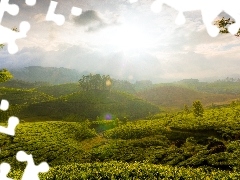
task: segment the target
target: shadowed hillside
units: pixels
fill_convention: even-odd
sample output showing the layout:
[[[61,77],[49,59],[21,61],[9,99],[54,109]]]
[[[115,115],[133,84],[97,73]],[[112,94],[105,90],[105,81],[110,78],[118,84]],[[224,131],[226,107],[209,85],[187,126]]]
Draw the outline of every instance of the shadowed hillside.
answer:
[[[144,118],[150,114],[148,113],[155,113],[159,112],[159,108],[154,105],[136,97],[125,93],[104,91],[89,91],[87,92],[83,92],[73,93],[69,95],[60,98],[56,100],[34,104],[32,104],[25,108],[20,115],[20,117],[43,117],[47,117],[57,119],[67,118],[70,116],[76,116],[80,119],[86,119],[86,118],[95,120],[98,117],[105,118],[105,116],[109,116],[109,118],[121,118],[126,117],[132,119]]]

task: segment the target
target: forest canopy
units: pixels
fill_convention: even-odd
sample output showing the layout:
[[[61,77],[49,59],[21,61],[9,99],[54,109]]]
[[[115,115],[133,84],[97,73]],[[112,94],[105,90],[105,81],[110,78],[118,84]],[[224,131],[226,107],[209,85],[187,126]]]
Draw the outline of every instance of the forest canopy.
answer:
[[[79,84],[81,88],[83,91],[96,90],[110,90],[110,88],[112,84],[112,80],[109,75],[102,75],[102,76],[99,74],[92,75],[94,74],[90,74],[88,75],[84,76],[83,74],[82,79],[79,80]]]

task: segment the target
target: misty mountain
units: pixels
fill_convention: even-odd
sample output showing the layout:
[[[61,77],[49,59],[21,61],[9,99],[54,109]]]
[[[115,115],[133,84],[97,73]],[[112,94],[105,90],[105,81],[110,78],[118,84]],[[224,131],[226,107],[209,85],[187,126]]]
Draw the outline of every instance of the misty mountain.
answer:
[[[81,78],[83,74],[88,74],[88,72],[83,72],[81,73],[76,70],[64,68],[63,67],[59,68],[53,67],[29,66],[30,67],[28,67],[16,69],[12,69],[9,71],[13,74],[14,78],[12,79],[17,80],[21,80],[27,82],[33,83],[34,82],[46,82],[54,85],[59,84],[67,83],[76,82]]]

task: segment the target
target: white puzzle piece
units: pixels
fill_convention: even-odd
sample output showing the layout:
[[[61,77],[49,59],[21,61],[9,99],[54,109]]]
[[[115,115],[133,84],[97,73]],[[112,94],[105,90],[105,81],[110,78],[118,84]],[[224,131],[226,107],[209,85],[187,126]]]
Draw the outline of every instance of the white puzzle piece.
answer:
[[[58,2],[54,1],[51,1],[49,7],[46,17],[46,21],[52,21],[56,23],[56,24],[60,26],[64,24],[65,20],[65,17],[63,15],[59,14],[55,14],[55,10],[57,6]]]
[[[9,164],[7,163],[1,163],[0,166],[0,180],[14,180],[12,179],[7,177],[7,175],[10,171],[10,167],[11,168]]]
[[[16,117],[13,116],[9,118],[8,121],[8,127],[4,127],[0,126],[0,133],[2,133],[13,136],[15,135],[15,129],[16,127],[19,123],[19,119]]]
[[[28,32],[30,28],[30,24],[28,22],[22,21],[19,28],[21,30],[18,32],[12,31],[12,30],[1,25],[0,26],[0,44],[4,44],[7,43],[8,45],[8,50],[10,54],[14,54],[18,51],[18,47],[15,42],[17,39],[24,38],[26,37],[26,33]],[[19,8],[17,5],[13,4],[9,4],[9,0],[2,0],[0,3],[0,24],[2,21],[2,19],[5,12],[9,13],[9,14],[14,16],[18,14],[19,12]],[[33,4],[32,2],[35,0],[26,0],[26,3],[29,4]]]
[[[8,101],[3,99],[2,101],[1,99],[0,110],[4,111],[8,110],[9,106],[9,102]]]
[[[153,12],[158,13],[161,11],[163,3],[173,8],[179,12],[176,18],[175,23],[179,25],[183,25],[186,21],[185,17],[183,13],[189,11],[193,11],[200,10],[202,14],[203,23],[205,24],[207,31],[210,36],[215,37],[219,34],[219,29],[215,24],[214,26],[213,22],[221,12],[225,12],[232,17],[235,21],[235,23],[229,26],[228,29],[229,32],[234,35],[237,33],[240,27],[240,1],[238,0],[231,0],[227,1],[223,0],[212,0],[208,1],[200,0],[156,0],[152,3],[151,8]],[[136,0],[129,0],[131,4],[132,3],[138,1]]]
[[[19,151],[16,156],[17,160],[21,162],[27,162],[27,165],[24,171],[22,178],[22,180],[39,180],[38,174],[41,172],[48,172],[49,170],[49,165],[45,162],[43,162],[36,166],[34,162],[33,158],[31,154],[29,155],[23,151]]]

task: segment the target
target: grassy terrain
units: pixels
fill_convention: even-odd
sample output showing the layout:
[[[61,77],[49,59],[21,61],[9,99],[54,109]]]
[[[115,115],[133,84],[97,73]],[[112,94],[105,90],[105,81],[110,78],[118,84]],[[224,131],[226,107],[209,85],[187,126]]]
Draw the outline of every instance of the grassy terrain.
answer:
[[[81,123],[71,122],[50,122],[20,123],[17,127],[15,138],[5,135],[1,135],[1,152],[0,156],[3,161],[10,163],[13,169],[9,176],[16,178],[21,175],[25,165],[15,161],[15,155],[20,149],[32,154],[37,165],[43,161],[47,161],[51,167],[50,172],[41,175],[42,179],[65,179],[69,177],[72,179],[129,179],[133,178],[138,179],[155,179],[159,178],[174,179],[225,179],[234,179],[239,178],[240,160],[239,162],[240,150],[240,126],[239,122],[240,118],[240,104],[233,104],[226,107],[205,110],[203,117],[194,117],[192,113],[183,112],[174,114],[161,114],[152,116],[152,120],[142,120],[125,122],[113,120],[106,121],[86,121]]]
[[[97,180],[101,179],[108,180],[116,180],[120,179],[125,180],[134,179],[138,180],[142,179],[149,180],[157,180],[161,179],[168,180],[173,180],[171,179],[180,180],[190,179],[197,180],[213,179],[220,180],[225,179],[232,180],[239,179],[240,175],[238,171],[231,172],[227,172],[219,170],[217,171],[208,171],[208,169],[200,168],[195,169],[189,168],[182,168],[169,166],[155,165],[147,163],[137,163],[139,162],[132,163],[120,162],[112,161],[114,162],[98,163],[86,163],[82,164],[74,163],[68,165],[62,166],[58,166],[50,169],[50,171],[46,174],[40,174],[40,178],[43,180],[60,180],[64,179],[79,180],[87,180],[85,179]],[[20,179],[22,171],[18,171],[20,170],[11,172],[10,177],[14,177]]]
[[[78,158],[79,154],[83,153],[83,148],[80,143],[80,141],[97,136],[96,132],[88,128],[86,124],[59,122],[37,122],[33,123],[20,123],[17,127],[16,131],[16,135],[13,137],[6,135],[0,134],[0,145],[1,151],[0,155],[1,161],[9,162],[13,168],[22,168],[21,163],[17,162],[15,156],[19,150],[23,150],[28,153],[32,154],[34,158],[36,163],[40,163],[42,161],[47,161],[50,166],[65,164],[71,162],[76,162]],[[68,156],[65,155],[68,154]]]
[[[240,161],[240,105],[238,101],[223,105],[214,105],[206,108],[202,117],[195,117],[190,106],[188,111],[177,111],[170,113],[159,111],[159,107],[141,99],[137,96],[115,91],[96,91],[82,92],[77,90],[77,84],[65,84],[61,85],[36,87],[20,89],[16,88],[0,88],[0,98],[10,100],[10,108],[5,114],[0,112],[2,122],[6,121],[8,116],[16,115],[22,120],[18,126],[14,137],[0,134],[1,161],[10,163],[12,168],[9,176],[15,179],[20,179],[26,164],[16,161],[16,153],[21,150],[33,155],[36,165],[45,160],[51,167],[49,172],[41,175],[41,179],[47,180],[62,179],[179,179],[239,179]],[[182,107],[185,103],[191,105],[193,100],[200,99],[203,104],[220,103],[231,101],[238,96],[225,93],[226,95],[205,93],[183,87],[163,86],[141,92],[137,95],[152,99],[152,103],[171,108]]]

